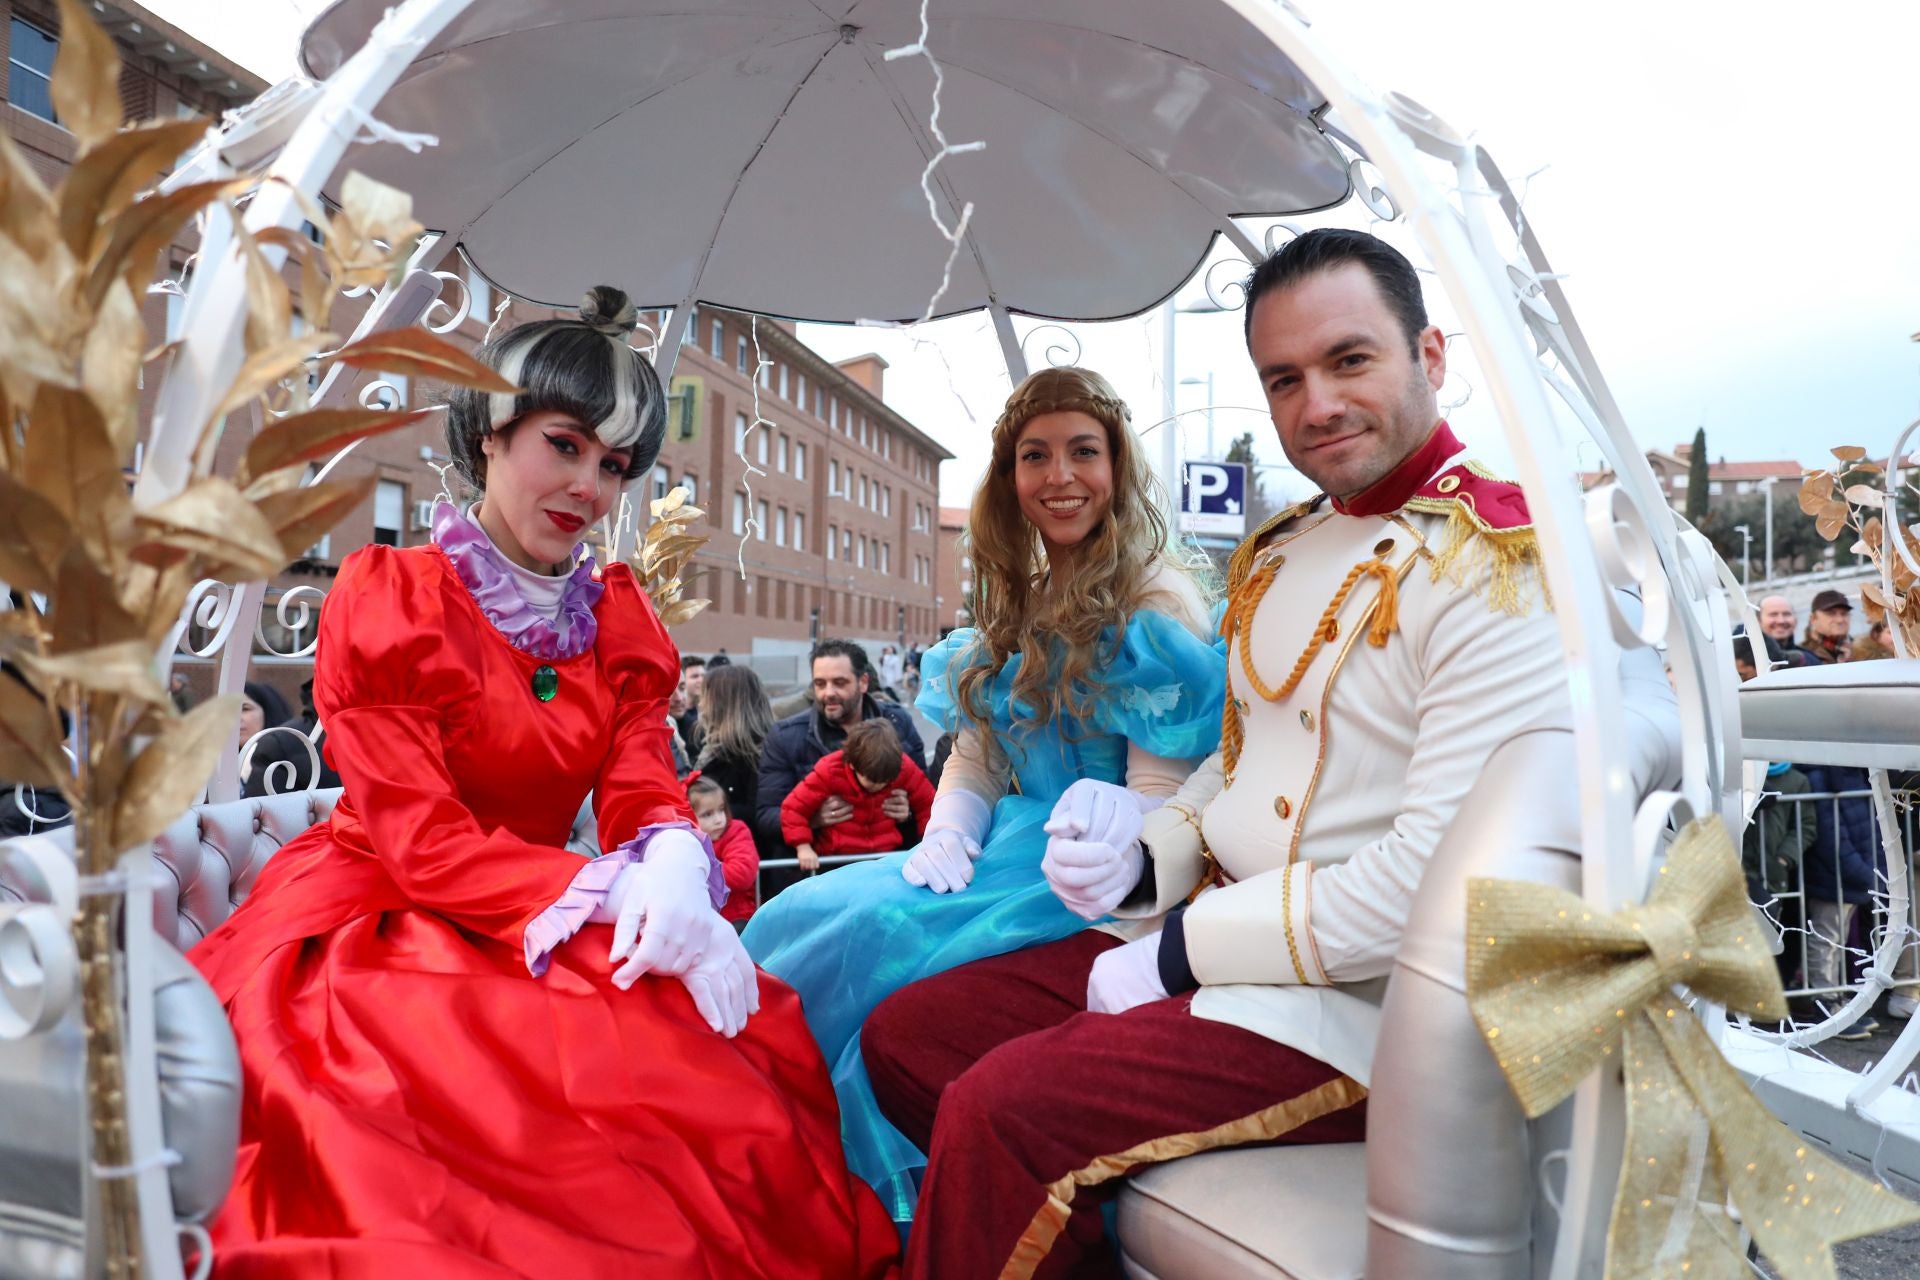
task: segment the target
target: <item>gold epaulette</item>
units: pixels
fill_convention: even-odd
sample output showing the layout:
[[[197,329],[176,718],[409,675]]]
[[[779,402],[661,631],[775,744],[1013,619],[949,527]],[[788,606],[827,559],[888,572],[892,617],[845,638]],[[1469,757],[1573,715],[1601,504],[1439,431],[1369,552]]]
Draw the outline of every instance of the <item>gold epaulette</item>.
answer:
[[[1518,617],[1529,613],[1537,594],[1549,610],[1553,606],[1541,564],[1538,540],[1519,484],[1499,478],[1476,462],[1469,461],[1446,469],[1428,482],[1405,505],[1405,510],[1447,517],[1432,557],[1431,577],[1435,582],[1445,577],[1456,585],[1484,591],[1490,607]]]

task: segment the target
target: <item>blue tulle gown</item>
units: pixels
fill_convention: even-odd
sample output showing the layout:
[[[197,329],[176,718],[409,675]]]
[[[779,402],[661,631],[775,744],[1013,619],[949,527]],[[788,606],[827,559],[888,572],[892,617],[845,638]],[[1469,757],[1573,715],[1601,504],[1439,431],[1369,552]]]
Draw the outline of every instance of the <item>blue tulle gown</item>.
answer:
[[[833,1070],[849,1166],[876,1189],[897,1222],[912,1218],[916,1175],[926,1158],[880,1115],[859,1050],[860,1025],[879,1001],[908,983],[967,962],[1063,938],[1089,926],[1055,899],[1039,870],[1048,838],[1042,828],[1067,785],[1083,777],[1124,784],[1129,741],[1160,757],[1199,759],[1217,749],[1225,681],[1224,644],[1200,638],[1167,615],[1143,611],[1128,626],[1086,724],[1030,724],[1012,732],[1010,691],[1021,660],[1017,654],[992,682],[993,729],[1013,764],[1011,792],[998,801],[972,884],[962,893],[942,895],[908,884],[900,874],[908,852],[839,868],[786,889],[754,915],[743,937],[754,961],[798,990],[808,1022]],[[923,655],[919,711],[946,731],[962,727],[954,688],[975,633],[962,628]]]

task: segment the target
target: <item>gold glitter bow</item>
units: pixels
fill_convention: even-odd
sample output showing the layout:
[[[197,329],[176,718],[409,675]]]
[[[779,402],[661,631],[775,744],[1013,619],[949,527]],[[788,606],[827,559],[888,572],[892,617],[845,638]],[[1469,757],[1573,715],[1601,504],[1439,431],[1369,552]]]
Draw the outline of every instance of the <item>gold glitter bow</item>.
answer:
[[[1737,857],[1720,817],[1695,820],[1678,837],[1646,903],[1611,915],[1596,911],[1566,891],[1530,883],[1476,879],[1469,884],[1467,990],[1474,1017],[1528,1116],[1539,1117],[1569,1095],[1590,1071],[1622,1053],[1628,1102],[1626,1148],[1608,1241],[1607,1276],[1736,1280],[1749,1275],[1728,1200],[1784,1280],[1834,1280],[1831,1243],[1920,1221],[1920,1209],[1839,1166],[1776,1121],[1733,1071],[1687,1008],[1671,992],[1676,983],[1729,1008],[1772,1020],[1784,1015],[1785,999],[1771,957],[1761,945]]]

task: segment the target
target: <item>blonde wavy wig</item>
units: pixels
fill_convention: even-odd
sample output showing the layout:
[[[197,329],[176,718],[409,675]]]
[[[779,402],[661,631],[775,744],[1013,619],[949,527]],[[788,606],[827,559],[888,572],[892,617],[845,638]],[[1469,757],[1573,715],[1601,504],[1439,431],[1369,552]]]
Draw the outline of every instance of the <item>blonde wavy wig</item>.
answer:
[[[1156,503],[1154,478],[1133,437],[1128,409],[1104,377],[1086,368],[1066,367],[1037,371],[1016,386],[994,428],[992,462],[971,506],[968,535],[974,582],[970,604],[978,635],[955,689],[961,712],[982,729],[992,724],[988,695],[993,677],[1016,652],[1024,657],[1011,690],[1014,703],[1031,709],[1028,728],[1066,714],[1069,724],[1083,723],[1100,688],[1100,674],[1117,651],[1129,618],[1149,595],[1159,566],[1192,573],[1168,553],[1168,526]],[[1014,478],[1015,450],[1026,424],[1038,415],[1069,411],[1084,413],[1104,426],[1112,461],[1113,499],[1105,518],[1076,549],[1071,572],[1054,578],[1037,528],[1021,513]]]

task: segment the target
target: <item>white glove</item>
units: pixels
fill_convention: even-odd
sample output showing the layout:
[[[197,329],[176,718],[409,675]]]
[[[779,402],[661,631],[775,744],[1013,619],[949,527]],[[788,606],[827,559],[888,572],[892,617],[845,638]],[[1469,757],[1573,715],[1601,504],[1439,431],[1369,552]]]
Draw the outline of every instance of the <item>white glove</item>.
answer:
[[[732,925],[710,908],[695,928],[690,953],[697,956],[688,967],[674,975],[686,988],[701,1016],[713,1030],[732,1039],[760,1007],[757,976],[749,955]],[[623,992],[649,971],[637,949],[613,975],[613,984]]]
[[[1169,997],[1160,979],[1158,959],[1162,934],[1157,931],[1099,955],[1093,965],[1088,979],[1087,1004],[1089,1012],[1117,1014],[1138,1006]]]
[[[1111,784],[1084,778],[1072,784],[1060,798],[1044,828],[1050,836],[1042,866],[1043,873],[1056,898],[1081,918],[1095,920],[1111,912],[1137,886],[1144,869],[1144,855],[1139,842],[1144,812],[1162,803]]]
[[[963,891],[973,878],[973,862],[982,856],[981,844],[992,821],[992,808],[982,796],[962,789],[936,796],[930,810],[927,828],[921,843],[902,866],[901,876],[910,884],[940,893]]]
[[[643,861],[621,868],[602,908],[613,912],[614,933],[610,961],[629,959],[640,966],[634,973],[652,972],[676,977],[694,968],[704,956],[708,941],[707,918],[718,919],[708,889],[710,860],[705,848],[689,831],[669,830],[656,833],[647,845]]]

